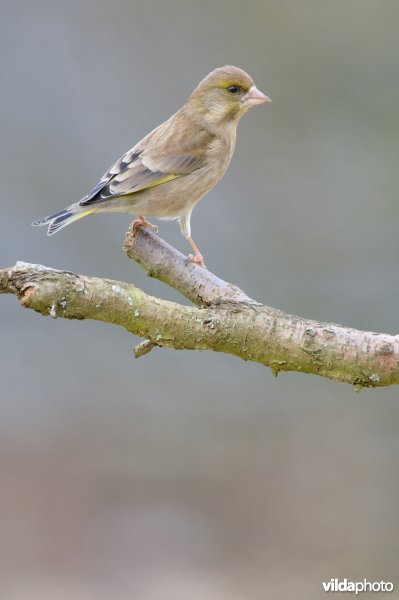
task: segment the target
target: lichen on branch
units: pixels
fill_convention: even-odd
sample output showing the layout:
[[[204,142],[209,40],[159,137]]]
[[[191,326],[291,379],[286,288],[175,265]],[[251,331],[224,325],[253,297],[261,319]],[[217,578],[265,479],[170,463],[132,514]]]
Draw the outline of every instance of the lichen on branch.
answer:
[[[0,270],[0,293],[16,294],[22,306],[53,318],[91,319],[116,324],[145,340],[134,349],[137,357],[148,353],[155,346],[192,350],[210,350],[227,353],[270,367],[275,375],[281,371],[293,371],[316,374],[360,387],[376,387],[399,383],[399,336],[361,331],[336,325],[303,319],[263,305],[250,298],[237,287],[220,279],[208,271],[188,261],[182,254],[151,232],[139,229],[127,233],[124,249],[129,258],[136,260],[149,274],[172,286],[198,306],[187,306],[153,297],[131,284],[108,279],[94,278],[18,261],[14,267]]]

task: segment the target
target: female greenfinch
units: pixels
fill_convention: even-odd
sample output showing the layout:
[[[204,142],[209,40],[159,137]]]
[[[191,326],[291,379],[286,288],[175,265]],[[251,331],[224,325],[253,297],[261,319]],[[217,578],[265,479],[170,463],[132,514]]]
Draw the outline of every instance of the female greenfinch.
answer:
[[[232,66],[224,66],[213,71],[202,80],[182,107],[166,121],[151,132],[117,161],[103,176],[97,185],[77,203],[33,223],[33,225],[48,225],[48,235],[52,235],[67,225],[90,214],[104,212],[128,212],[137,216],[133,226],[149,227],[157,231],[156,227],[147,221],[146,217],[177,220],[182,233],[193,249],[195,255],[189,255],[190,260],[204,267],[203,258],[191,236],[190,217],[194,207],[222,178],[230,162],[235,147],[237,123],[249,107],[271,101],[268,97],[258,90],[250,76],[242,69]]]

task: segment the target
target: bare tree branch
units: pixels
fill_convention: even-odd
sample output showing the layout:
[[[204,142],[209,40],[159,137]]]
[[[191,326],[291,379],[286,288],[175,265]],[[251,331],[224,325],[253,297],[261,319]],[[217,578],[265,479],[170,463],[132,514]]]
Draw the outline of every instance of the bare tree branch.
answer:
[[[148,275],[168,284],[194,303],[201,306],[218,304],[222,302],[241,302],[261,306],[258,302],[250,298],[241,290],[237,287],[220,279],[208,270],[202,268],[190,261],[180,252],[174,248],[157,235],[146,229],[138,228],[134,229],[130,228],[126,235],[123,248],[128,257],[134,260],[144,268]]]
[[[135,346],[133,350],[135,358],[139,358],[147,354],[154,348],[158,345],[149,340],[145,340],[136,346]]]
[[[147,339],[135,348],[135,356],[143,356],[155,346],[183,349],[210,350],[227,353],[270,367],[275,375],[280,371],[293,371],[317,374],[338,381],[351,383],[359,388],[382,386],[399,383],[399,336],[360,331],[336,325],[307,320],[261,305],[248,297],[238,288],[219,279],[208,271],[188,262],[183,255],[150,232],[139,230],[134,234],[130,231],[125,241],[125,252],[145,268],[148,273],[171,285],[200,307],[189,307],[152,297],[131,284],[105,279],[92,278],[72,273],[20,262],[8,269],[0,270],[0,293],[17,294],[22,306],[54,318],[84,319],[88,318],[121,325],[130,332]]]

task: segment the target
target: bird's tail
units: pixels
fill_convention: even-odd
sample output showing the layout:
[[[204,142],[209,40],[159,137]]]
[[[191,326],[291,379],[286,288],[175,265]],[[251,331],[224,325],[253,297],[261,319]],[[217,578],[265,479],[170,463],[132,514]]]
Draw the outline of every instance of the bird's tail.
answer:
[[[49,236],[54,234],[66,226],[96,211],[96,209],[85,210],[78,204],[74,204],[58,212],[45,217],[32,223],[33,226],[48,226],[47,236]]]

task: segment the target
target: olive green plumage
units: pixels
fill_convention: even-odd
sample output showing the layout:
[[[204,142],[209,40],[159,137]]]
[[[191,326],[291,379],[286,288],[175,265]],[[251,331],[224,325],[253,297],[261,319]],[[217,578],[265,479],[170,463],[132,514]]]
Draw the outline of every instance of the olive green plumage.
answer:
[[[70,223],[95,212],[126,212],[145,217],[153,217],[178,220],[183,234],[191,243],[190,220],[191,212],[199,200],[216,185],[225,173],[234,151],[238,121],[250,106],[270,100],[257,90],[251,77],[241,69],[229,65],[214,70],[200,83],[180,109],[165,122],[150,133],[118,160],[103,176],[93,190],[78,202],[60,211],[33,223],[33,225],[48,225],[48,235],[52,235]]]

